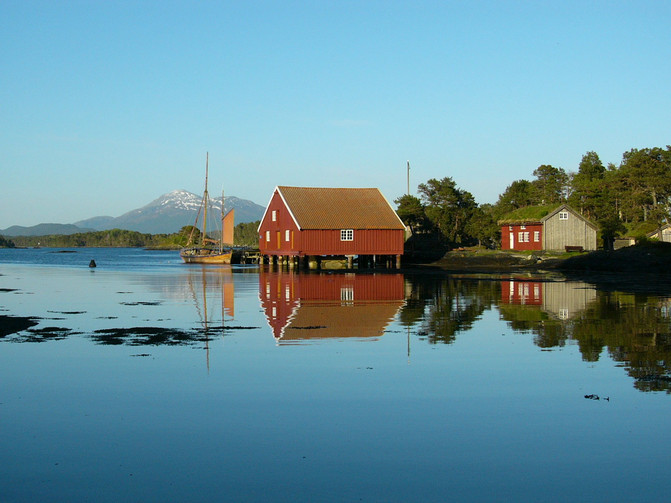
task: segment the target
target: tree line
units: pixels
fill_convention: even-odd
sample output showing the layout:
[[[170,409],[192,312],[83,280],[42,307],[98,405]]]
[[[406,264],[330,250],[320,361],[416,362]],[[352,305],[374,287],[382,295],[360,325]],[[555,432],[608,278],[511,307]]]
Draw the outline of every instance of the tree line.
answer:
[[[500,244],[500,227],[497,222],[524,208],[547,206],[547,213],[562,203],[567,203],[598,226],[603,247],[610,249],[618,236],[641,237],[667,223],[670,215],[671,191],[671,145],[665,148],[657,147],[630,150],[624,153],[620,164],[603,164],[596,152],[590,151],[584,154],[575,172],[567,172],[563,168],[544,164],[533,170],[533,180],[522,179],[514,181],[500,194],[496,203],[478,205],[470,192],[459,188],[451,177],[432,179],[418,186],[419,197],[404,195],[396,199],[399,217],[411,228],[413,236],[432,235],[447,247],[466,246],[478,244],[494,248]]]
[[[139,247],[159,249],[178,249],[187,245],[189,236],[193,235],[196,240],[200,237],[200,231],[192,226],[185,226],[176,233],[168,234],[150,234],[127,230],[116,229],[64,235],[30,236],[17,236],[10,239],[0,236],[0,248],[29,247],[60,247],[64,248],[81,247]],[[249,223],[241,223],[235,226],[234,237],[236,246],[258,246],[258,237],[256,233],[259,223],[258,221]]]

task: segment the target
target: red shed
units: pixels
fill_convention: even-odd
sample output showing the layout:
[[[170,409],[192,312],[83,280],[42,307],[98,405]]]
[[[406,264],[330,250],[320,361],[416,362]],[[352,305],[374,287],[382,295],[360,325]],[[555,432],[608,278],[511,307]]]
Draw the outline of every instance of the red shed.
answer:
[[[277,186],[274,191],[259,226],[259,249],[262,256],[275,257],[292,262],[295,258],[328,256],[347,257],[361,256],[380,258],[395,257],[397,266],[403,253],[405,227],[395,211],[377,188],[322,188]]]
[[[537,220],[532,220],[524,222],[509,223],[501,225],[501,248],[504,250],[542,250],[543,224]]]

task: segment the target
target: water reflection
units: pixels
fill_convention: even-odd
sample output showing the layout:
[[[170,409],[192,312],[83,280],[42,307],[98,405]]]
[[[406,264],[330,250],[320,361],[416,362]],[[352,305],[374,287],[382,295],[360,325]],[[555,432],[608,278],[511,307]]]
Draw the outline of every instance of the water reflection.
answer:
[[[498,281],[482,280],[440,275],[421,275],[406,278],[407,302],[400,315],[401,323],[406,326],[414,326],[417,334],[431,343],[441,343],[450,344],[455,341],[457,334],[468,331],[486,310],[492,309],[500,298],[500,289]]]
[[[259,298],[269,326],[275,339],[282,345],[320,339],[353,337],[367,339],[380,337],[404,304],[404,278],[402,274],[303,274],[291,272],[262,270],[259,274]]]
[[[635,388],[645,391],[665,391],[671,394],[671,358],[670,299],[651,295],[599,291],[593,286],[579,282],[546,282],[539,280],[516,280],[501,281],[501,302],[499,309],[502,319],[506,320],[514,330],[534,333],[534,343],[541,348],[553,348],[562,347],[572,341],[578,345],[583,361],[597,362],[604,353],[620,364],[635,381]]]
[[[421,274],[305,273],[251,269],[198,267],[151,274],[124,273],[99,269],[95,272],[52,269],[18,269],[10,276],[4,276],[0,291],[0,342],[55,342],[77,336],[84,337],[99,345],[152,346],[195,346],[210,350],[210,342],[252,328],[265,330],[279,345],[298,344],[339,339],[374,341],[393,330],[430,344],[452,344],[459,338],[477,334],[473,328],[489,312],[494,312],[510,331],[530,335],[535,346],[546,351],[574,345],[584,362],[597,362],[607,358],[623,368],[641,391],[671,391],[671,298],[652,294],[597,289],[593,284],[577,281],[560,281],[546,277],[458,276],[432,272]],[[484,350],[494,341],[481,341]],[[264,318],[259,319],[259,303]]]

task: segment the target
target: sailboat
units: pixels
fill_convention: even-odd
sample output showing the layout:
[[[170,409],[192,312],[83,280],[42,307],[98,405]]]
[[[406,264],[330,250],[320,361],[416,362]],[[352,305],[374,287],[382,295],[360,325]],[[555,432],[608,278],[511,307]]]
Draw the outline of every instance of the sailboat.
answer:
[[[205,188],[201,205],[197,214],[195,223],[186,246],[180,251],[180,255],[185,263],[214,264],[230,264],[232,256],[232,249],[234,222],[234,209],[231,209],[228,213],[224,214],[224,195],[222,190],[221,219],[221,235],[219,240],[214,240],[207,237],[207,213],[210,202],[208,190],[209,160],[209,152],[206,157],[206,167]],[[200,230],[200,239],[198,244],[194,243],[195,228]],[[202,224],[199,228],[199,219],[202,213]]]

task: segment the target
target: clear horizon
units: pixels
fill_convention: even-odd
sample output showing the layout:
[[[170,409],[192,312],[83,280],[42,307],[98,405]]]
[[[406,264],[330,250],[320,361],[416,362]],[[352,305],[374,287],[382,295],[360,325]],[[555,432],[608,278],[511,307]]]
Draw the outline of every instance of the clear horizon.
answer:
[[[471,192],[479,204],[492,203],[516,179],[532,179],[534,169],[545,163],[574,172],[585,152],[596,151],[604,163],[619,164],[623,153],[633,148],[664,147],[669,143],[671,96],[668,90],[671,57],[670,2],[563,2],[558,4],[517,2],[271,2],[166,2],[9,1],[0,4],[0,62],[5,70],[0,95],[1,168],[0,229],[50,222],[67,224],[99,215],[119,216],[175,189],[202,192],[206,151],[209,155],[211,189],[266,205],[276,185],[378,187],[390,202],[406,192],[406,161],[410,161],[410,190],[432,178],[452,177],[460,189]]]

